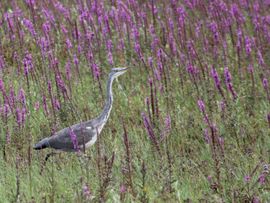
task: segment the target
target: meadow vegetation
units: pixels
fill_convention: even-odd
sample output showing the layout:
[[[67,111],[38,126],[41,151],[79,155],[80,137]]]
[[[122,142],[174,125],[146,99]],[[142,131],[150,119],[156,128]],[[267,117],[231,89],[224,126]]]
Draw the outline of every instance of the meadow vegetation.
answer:
[[[270,83],[270,4],[268,0],[239,0],[235,1],[219,0],[208,1],[192,0],[76,0],[51,1],[25,0],[21,1],[0,1],[0,8],[0,152],[0,202],[179,202],[270,202]],[[67,126],[96,117],[102,110],[106,93],[106,80],[111,67],[129,67],[128,71],[113,85],[114,103],[110,118],[96,143],[81,156],[77,153],[62,153],[52,157],[45,164],[44,159],[51,150],[34,151],[33,147],[36,142]]]

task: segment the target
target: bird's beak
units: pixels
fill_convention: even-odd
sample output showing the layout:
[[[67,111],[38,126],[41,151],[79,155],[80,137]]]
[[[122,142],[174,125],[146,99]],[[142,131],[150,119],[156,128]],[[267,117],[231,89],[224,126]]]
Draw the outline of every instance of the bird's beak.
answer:
[[[123,67],[125,68],[122,68],[121,72],[124,73],[128,70],[128,67]]]
[[[122,72],[120,71],[125,71],[129,68],[127,67],[116,67],[111,69],[113,70],[111,71]]]
[[[113,68],[112,71],[116,71],[116,75],[118,76],[123,74],[129,69],[126,67],[116,67],[118,68]]]

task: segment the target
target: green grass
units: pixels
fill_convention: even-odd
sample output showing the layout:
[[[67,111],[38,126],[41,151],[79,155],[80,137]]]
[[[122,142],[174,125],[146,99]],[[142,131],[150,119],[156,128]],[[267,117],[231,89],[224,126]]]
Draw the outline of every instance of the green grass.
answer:
[[[34,39],[26,31],[23,46],[18,39],[12,43],[1,27],[0,32],[3,36],[0,52],[5,58],[6,66],[1,72],[1,78],[4,82],[5,90],[10,98],[9,91],[14,88],[16,97],[20,88],[24,89],[26,96],[27,117],[23,126],[19,128],[16,118],[16,107],[22,107],[22,103],[16,100],[13,110],[6,119],[4,114],[1,110],[0,151],[0,203],[17,202],[100,202],[104,201],[109,202],[251,202],[256,196],[263,202],[270,202],[270,183],[268,175],[264,184],[260,184],[258,179],[270,162],[270,130],[266,118],[270,106],[261,82],[262,68],[254,62],[254,90],[248,71],[244,71],[244,76],[239,76],[237,68],[238,60],[230,36],[224,35],[228,48],[227,66],[232,67],[232,76],[233,86],[239,97],[234,101],[225,84],[223,76],[224,64],[221,57],[214,59],[211,51],[204,53],[202,39],[194,40],[199,55],[197,56],[205,66],[205,77],[200,71],[195,83],[186,70],[186,64],[180,63],[178,55],[172,59],[164,57],[164,76],[159,82],[154,75],[157,59],[156,54],[152,53],[150,35],[146,40],[143,36],[143,26],[139,29],[144,60],[152,55],[155,65],[153,69],[141,61],[133,49],[133,41],[129,44],[128,39],[124,38],[126,49],[122,51],[113,51],[115,66],[126,66],[130,67],[127,73],[119,78],[113,85],[114,99],[113,108],[109,119],[95,145],[85,151],[84,155],[73,153],[60,153],[50,158],[45,164],[44,160],[47,154],[54,150],[49,149],[34,151],[32,147],[41,139],[48,136],[53,132],[76,123],[94,118],[101,112],[105,99],[107,75],[111,68],[107,61],[106,38],[101,36],[102,47],[94,47],[94,59],[101,69],[102,94],[98,82],[92,76],[88,61],[83,52],[78,56],[79,60],[80,78],[77,74],[73,64],[71,81],[65,78],[65,65],[68,59],[72,62],[76,47],[67,52],[64,37],[58,28],[61,22],[71,31],[74,25],[62,19],[61,15],[56,13],[57,29],[52,31],[53,45],[53,52],[58,60],[59,72],[68,88],[69,84],[71,89],[67,91],[68,99],[63,97],[55,82],[55,75],[57,71],[53,69],[47,57],[43,62],[41,52]],[[153,113],[150,104],[151,122],[157,141],[165,131],[165,137],[156,147],[149,137],[143,123],[142,111],[148,116],[146,98],[151,98],[151,91],[149,85],[149,78],[153,79],[157,89],[156,94],[152,97],[157,100],[158,114]],[[207,115],[216,128],[216,138],[224,138],[224,145],[207,143],[204,137],[205,129],[211,130],[204,121],[202,113],[197,104],[198,98],[204,101]],[[19,64],[21,71],[17,74],[17,65],[12,56],[14,50],[18,50],[19,60],[22,63],[26,49],[33,55],[34,70],[28,77],[28,85],[23,70],[23,63]],[[225,95],[223,99],[215,87],[210,71],[212,63],[216,65],[221,81],[221,88]],[[60,110],[56,110],[52,107],[48,90],[48,79],[52,84],[52,94],[61,104]],[[130,158],[127,155],[124,134],[124,127],[126,128],[129,145]],[[197,17],[189,14],[189,21],[207,18],[198,11]],[[112,29],[112,40],[115,44],[120,36],[117,30]],[[171,129],[166,131],[165,117],[171,115]],[[71,6],[73,20],[79,17],[74,2]],[[43,36],[40,26],[42,19],[38,17],[36,28],[39,36]],[[155,28],[160,40],[162,37],[162,30],[158,23]],[[91,194],[89,198],[83,193],[84,185],[88,186]],[[31,12],[23,3],[19,3],[25,13],[30,16]],[[250,63],[244,56],[240,63],[245,68]],[[43,110],[43,94],[46,98],[48,114]],[[220,103],[225,99],[227,103],[225,110],[221,110]],[[2,110],[5,99],[0,92],[0,102]],[[187,34],[188,39],[192,39],[194,33],[188,29]],[[10,143],[5,139],[8,131],[11,137]],[[152,18],[149,11],[146,18],[152,23]],[[38,101],[41,107],[35,111],[35,105]],[[249,182],[243,180],[248,175],[252,177]],[[126,191],[120,191],[122,185],[126,185]],[[168,45],[161,47],[169,53]],[[199,67],[199,62],[195,58],[193,63]],[[166,13],[160,17],[165,22]],[[136,12],[131,9],[133,20]],[[187,55],[187,51],[181,49],[181,53]],[[90,45],[83,47],[88,51]],[[159,7],[165,4],[158,2]],[[244,28],[249,30],[251,25]],[[254,60],[256,53],[252,53]],[[113,157],[113,164],[109,165]],[[158,88],[163,87],[163,92]],[[97,40],[92,43],[96,45]],[[268,66],[269,61],[265,60]]]

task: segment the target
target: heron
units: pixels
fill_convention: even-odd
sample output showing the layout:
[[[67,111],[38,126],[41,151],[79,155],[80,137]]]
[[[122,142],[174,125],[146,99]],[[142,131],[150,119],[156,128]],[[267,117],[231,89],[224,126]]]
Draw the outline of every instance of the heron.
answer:
[[[100,115],[93,119],[83,122],[81,122],[65,128],[55,133],[51,136],[43,139],[34,146],[34,150],[40,150],[46,148],[52,148],[58,151],[71,152],[75,152],[80,150],[84,150],[89,147],[93,145],[96,141],[98,136],[101,132],[109,117],[112,109],[113,99],[113,94],[112,87],[114,79],[123,74],[128,70],[125,66],[120,68],[112,68],[109,74],[107,84],[107,91],[106,100],[104,105],[103,110]]]

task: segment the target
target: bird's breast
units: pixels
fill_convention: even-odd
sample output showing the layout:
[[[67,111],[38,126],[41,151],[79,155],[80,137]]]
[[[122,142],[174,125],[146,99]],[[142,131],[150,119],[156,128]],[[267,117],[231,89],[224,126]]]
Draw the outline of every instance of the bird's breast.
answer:
[[[91,140],[86,143],[85,144],[86,149],[87,148],[91,146],[96,142],[97,138],[97,134],[95,134],[92,138]]]

